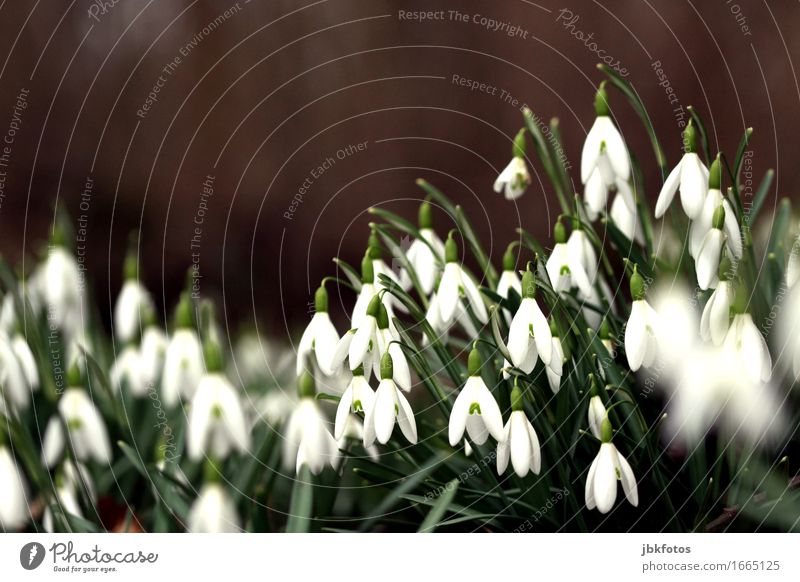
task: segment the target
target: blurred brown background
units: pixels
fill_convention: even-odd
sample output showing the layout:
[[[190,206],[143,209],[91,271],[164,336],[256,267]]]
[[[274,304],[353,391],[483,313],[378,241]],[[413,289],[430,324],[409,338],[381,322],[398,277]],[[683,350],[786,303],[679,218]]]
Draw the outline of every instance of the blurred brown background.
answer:
[[[799,186],[800,95],[795,64],[800,56],[800,5],[797,1],[653,0],[454,2],[321,0],[303,1],[76,0],[69,2],[9,0],[0,4],[0,135],[10,133],[0,210],[3,255],[16,263],[37,253],[52,224],[54,200],[62,200],[75,220],[84,215],[90,277],[104,314],[119,288],[123,254],[129,232],[140,228],[144,278],[162,305],[170,310],[194,255],[202,275],[202,292],[223,299],[229,322],[252,323],[257,316],[262,329],[282,337],[306,318],[306,305],[320,277],[334,272],[334,254],[357,265],[364,250],[370,205],[384,205],[413,219],[420,194],[413,179],[423,176],[464,205],[498,261],[518,223],[545,238],[557,212],[555,195],[538,183],[514,206],[490,190],[496,174],[509,160],[511,140],[521,124],[520,105],[526,102],[544,120],[558,115],[575,180],[583,136],[593,120],[592,95],[601,77],[595,68],[599,53],[619,62],[647,106],[672,164],[679,158],[678,106],[694,105],[706,119],[715,147],[733,155],[745,126],[755,126],[753,166],[757,181],[769,166],[779,170],[774,194],[793,194]],[[613,110],[628,141],[647,169],[648,195],[653,201],[660,183],[646,134],[621,95],[611,92]],[[460,85],[453,75],[497,88],[494,95]],[[416,21],[409,11],[437,11],[437,20]],[[653,71],[657,61],[668,78],[666,82]],[[301,204],[290,206],[305,181]],[[439,215],[440,233],[448,226]]]

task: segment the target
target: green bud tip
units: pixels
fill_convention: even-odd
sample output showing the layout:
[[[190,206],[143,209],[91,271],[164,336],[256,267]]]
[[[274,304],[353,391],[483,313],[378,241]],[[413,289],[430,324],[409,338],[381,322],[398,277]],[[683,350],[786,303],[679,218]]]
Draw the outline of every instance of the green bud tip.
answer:
[[[611,335],[610,325],[607,318],[603,317],[599,331],[599,335],[602,340],[610,339]]]
[[[68,386],[75,387],[82,385],[82,381],[81,372],[77,359],[71,364],[68,370],[67,375],[67,382]]]
[[[372,231],[368,239],[368,254],[373,260],[382,259],[382,252],[379,238],[375,230]]]
[[[556,323],[555,319],[551,318],[549,322],[550,331],[553,338],[557,338],[560,337],[557,323]]]
[[[610,111],[608,103],[608,97],[605,88],[605,81],[601,82],[601,83],[595,96],[595,112],[598,117],[603,116],[609,116]]]
[[[468,372],[470,376],[476,376],[480,375],[480,369],[482,366],[482,360],[479,352],[476,346],[473,346],[473,348],[470,352],[468,359]]]
[[[515,383],[510,396],[511,406],[512,411],[519,411],[524,409],[523,402],[523,398],[522,391],[519,387],[518,383]]]
[[[375,278],[374,273],[373,260],[370,255],[369,250],[362,260],[361,266],[362,284],[373,284]]]
[[[721,156],[719,153],[712,163],[709,169],[708,189],[721,190],[722,177],[721,160]]]
[[[393,378],[393,362],[392,357],[387,350],[382,356],[380,364],[381,380],[389,380]]]
[[[733,268],[733,264],[727,252],[723,252],[720,262],[718,272],[719,277],[720,281],[726,281],[730,280],[732,274]]]
[[[634,270],[630,280],[630,290],[633,300],[640,300],[644,299],[645,293],[645,287],[644,282],[641,276],[638,272],[638,266],[634,264]]]
[[[123,276],[126,281],[135,281],[138,277],[138,262],[136,253],[134,249],[130,249],[126,255],[123,267]]]
[[[535,298],[536,294],[536,284],[535,277],[534,273],[530,269],[530,264],[523,275],[521,283],[522,291],[522,298]]]
[[[382,302],[380,302],[378,314],[376,319],[377,319],[378,328],[382,330],[389,328],[389,321],[388,312],[386,308]]]
[[[204,342],[203,351],[206,369],[208,373],[221,372],[223,367],[223,362],[222,351],[219,343],[210,337]]]
[[[206,458],[203,467],[203,475],[205,483],[216,483],[220,481],[221,474],[216,462],[210,458]]]
[[[418,223],[420,229],[430,229],[433,227],[432,210],[431,205],[429,201],[425,200],[420,205],[418,213]]]
[[[514,140],[512,150],[512,154],[514,157],[525,158],[526,152],[526,145],[525,132],[526,130],[522,127],[517,134]]]
[[[610,422],[607,417],[601,422],[601,441],[604,443],[610,443],[612,439],[613,433],[612,427]]]
[[[588,378],[590,383],[590,397],[599,396],[599,387],[596,378],[594,374],[589,374]]]
[[[51,245],[57,247],[64,247],[66,242],[66,235],[63,227],[58,221],[54,226],[52,235],[51,240]]]
[[[560,218],[559,218],[554,226],[554,239],[557,244],[561,244],[566,242],[566,230]]]
[[[355,376],[364,376],[364,368],[363,364],[361,365],[360,365],[352,371],[352,375]]]
[[[192,302],[189,293],[183,291],[176,310],[175,320],[177,328],[190,328],[193,326],[194,318],[194,312]]]
[[[683,134],[683,145],[685,153],[692,153],[696,152],[697,146],[697,132],[691,120],[690,120]]]
[[[516,257],[514,252],[514,242],[507,247],[507,248],[503,256],[503,271],[514,271],[516,266]]]
[[[315,293],[315,311],[318,313],[324,313],[328,312],[329,302],[328,293],[324,285],[320,285]]]
[[[373,317],[377,319],[380,315],[381,303],[382,303],[379,295],[375,294],[368,305],[367,309],[366,314]]]
[[[314,398],[316,393],[315,381],[313,375],[307,371],[304,371],[298,381],[298,395],[302,398]]]
[[[725,212],[724,205],[720,204],[714,212],[712,220],[712,227],[719,230],[723,230],[725,219]]]
[[[459,255],[459,251],[458,246],[453,237],[453,230],[448,235],[447,241],[445,243],[445,263],[451,263],[458,262]]]

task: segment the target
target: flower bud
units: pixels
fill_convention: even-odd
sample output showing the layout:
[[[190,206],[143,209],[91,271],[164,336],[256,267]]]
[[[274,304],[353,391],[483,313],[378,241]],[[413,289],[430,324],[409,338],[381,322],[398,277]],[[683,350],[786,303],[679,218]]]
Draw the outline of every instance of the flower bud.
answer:
[[[482,359],[476,345],[475,344],[470,352],[468,359],[468,372],[470,376],[479,376],[482,365]]]
[[[425,200],[420,205],[418,213],[418,224],[420,229],[430,229],[433,227],[432,210],[431,205],[429,201]]]
[[[300,398],[308,397],[309,398],[313,398],[316,393],[315,381],[313,375],[307,371],[304,371],[298,381],[298,394]]]
[[[315,295],[315,311],[318,313],[324,313],[328,312],[329,303],[328,294],[327,290],[325,289],[324,285],[320,285],[320,287],[316,290]]]
[[[445,243],[445,263],[451,263],[458,262],[459,255],[459,251],[458,246],[453,237],[453,231],[451,231],[448,236],[447,240]]]
[[[525,129],[521,128],[517,134],[514,140],[512,151],[513,157],[525,158],[526,150]]]
[[[595,108],[595,112],[598,117],[603,116],[609,116],[610,111],[607,99],[607,94],[605,88],[605,81],[601,82],[601,83],[595,96],[595,100],[594,104]]]
[[[392,357],[387,350],[381,358],[380,366],[381,380],[390,380],[394,377],[393,366],[393,362]]]
[[[642,300],[645,296],[645,286],[644,282],[642,278],[638,272],[638,266],[634,265],[634,271],[631,277],[630,282],[630,289],[631,295],[634,301]]]

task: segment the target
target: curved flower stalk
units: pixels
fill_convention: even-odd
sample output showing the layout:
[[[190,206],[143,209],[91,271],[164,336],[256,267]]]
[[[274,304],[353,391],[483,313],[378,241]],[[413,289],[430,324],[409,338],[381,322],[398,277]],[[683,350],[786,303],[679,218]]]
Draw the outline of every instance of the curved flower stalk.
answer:
[[[189,511],[187,529],[191,533],[236,533],[241,531],[241,522],[237,512],[235,504],[220,481],[216,466],[211,462],[206,462],[205,482]]]
[[[67,374],[67,382],[70,387],[65,390],[58,403],[59,418],[53,416],[48,423],[43,440],[43,462],[48,467],[54,467],[63,455],[67,439],[75,458],[82,463],[91,459],[102,465],[110,464],[112,456],[111,447],[106,426],[101,414],[82,386],[81,375],[77,364],[73,364]],[[63,432],[66,427],[66,436]]]
[[[691,225],[689,251],[692,257],[697,258],[705,238],[713,228],[714,219],[718,208],[722,205],[723,211],[723,222],[721,229],[725,236],[725,246],[732,257],[738,261],[742,256],[743,249],[741,232],[732,207],[721,191],[722,171],[719,154],[709,169],[708,191],[700,213]]]
[[[437,300],[440,322],[449,327],[454,322],[458,319],[459,309],[462,298],[468,304],[478,321],[483,324],[488,323],[488,313],[482,297],[476,284],[471,277],[458,262],[459,249],[453,237],[453,231],[451,231],[445,244],[445,268],[437,292]]]
[[[220,348],[216,341],[208,339],[205,346],[205,359],[207,371],[201,380],[192,401],[189,413],[187,435],[187,452],[190,459],[199,461],[207,455],[216,461],[223,460],[233,451],[244,453],[250,449],[250,435],[240,397],[235,388],[222,373],[222,357]]]
[[[364,425],[363,442],[364,447],[368,448],[377,440],[382,444],[386,444],[391,437],[396,422],[399,426],[401,431],[408,441],[414,445],[417,441],[417,429],[413,410],[408,402],[393,380],[394,373],[392,356],[387,352],[382,356],[380,370],[380,383],[376,391],[372,406],[366,410]]]
[[[342,395],[338,405],[335,419],[334,438],[338,441],[345,437],[347,430],[350,416],[360,412],[364,413],[372,407],[374,401],[375,395],[364,375],[364,370],[362,365],[354,370],[350,383]]]
[[[28,489],[27,482],[15,459],[12,455],[7,445],[7,437],[4,427],[0,432],[0,490],[2,494],[0,498],[0,529],[4,531],[13,531],[22,528],[30,518],[28,502]]]
[[[299,475],[302,466],[307,466],[313,475],[318,475],[327,464],[334,469],[338,468],[340,457],[338,444],[327,428],[327,422],[316,399],[316,388],[313,376],[306,372],[298,379],[298,403],[289,420],[285,433],[282,453],[284,468],[288,471],[294,468]]]
[[[515,472],[521,479],[531,472],[537,476],[541,469],[541,451],[538,437],[524,410],[522,393],[516,382],[511,394],[511,415],[504,429],[504,439],[497,444],[497,468],[498,474],[503,474],[506,470],[510,459]]]
[[[323,282],[315,293],[315,313],[303,334],[298,348],[296,370],[298,377],[314,360],[321,372],[327,375],[333,374],[334,370],[333,360],[339,340],[339,336],[328,314],[329,301],[328,294]]]
[[[625,350],[630,369],[635,372],[641,367],[651,367],[656,360],[658,353],[658,334],[660,325],[658,315],[645,298],[645,289],[644,282],[635,265],[634,271],[631,277],[630,284],[631,295],[633,299],[630,315],[625,330]]]
[[[176,309],[175,321],[175,330],[169,340],[164,360],[164,366],[162,374],[162,394],[165,406],[173,409],[181,401],[192,400],[204,370],[202,348],[198,337],[193,325],[193,308],[189,295],[184,292]]]
[[[461,441],[465,431],[476,445],[481,445],[486,442],[490,434],[498,442],[505,441],[506,435],[504,430],[501,411],[494,397],[480,375],[483,363],[477,347],[473,346],[468,359],[468,370],[469,376],[464,386],[457,396],[450,415],[449,424],[449,437],[450,445],[454,447]]]
[[[141,332],[146,318],[146,314],[153,312],[155,308],[151,295],[138,279],[138,260],[135,252],[131,249],[126,256],[124,267],[124,283],[117,300],[114,311],[113,327],[117,339],[124,343],[129,343]]]
[[[422,291],[428,296],[433,291],[436,281],[441,274],[444,254],[444,244],[440,239],[433,228],[433,221],[431,204],[426,200],[420,205],[418,218],[419,232],[421,238],[416,238],[411,244],[406,252],[406,256],[416,275]],[[403,289],[409,289],[412,283],[409,273],[403,268],[400,279]]]
[[[552,358],[553,340],[549,324],[536,300],[536,284],[535,277],[529,265],[522,279],[522,299],[518,309],[512,320],[509,331],[508,348],[514,366],[526,373],[530,373],[535,366],[537,358],[541,358],[545,365],[550,365]]]
[[[581,158],[581,182],[585,185],[584,198],[588,216],[590,220],[596,219],[599,213],[606,208],[609,189],[615,186],[619,191],[630,179],[630,156],[622,136],[611,119],[604,82],[600,86],[595,97],[595,111],[597,116],[584,142]]]
[[[585,496],[586,507],[591,510],[596,508],[600,513],[608,513],[613,507],[616,501],[617,493],[617,481],[620,481],[626,498],[632,506],[637,507],[639,502],[637,482],[629,463],[612,442],[612,426],[606,417],[601,424],[600,434],[601,445],[598,454],[590,467],[586,483]]]
[[[709,170],[701,160],[697,153],[697,131],[691,120],[683,132],[684,152],[683,157],[668,176],[659,194],[655,209],[655,217],[660,218],[664,215],[674,199],[675,194],[679,191],[682,208],[689,219],[694,220],[698,218],[702,210],[708,190]]]
[[[506,200],[515,200],[524,194],[531,182],[531,178],[525,161],[526,153],[525,128],[522,128],[517,134],[514,140],[512,148],[512,160],[498,176],[494,183],[493,188],[496,193],[503,193]]]

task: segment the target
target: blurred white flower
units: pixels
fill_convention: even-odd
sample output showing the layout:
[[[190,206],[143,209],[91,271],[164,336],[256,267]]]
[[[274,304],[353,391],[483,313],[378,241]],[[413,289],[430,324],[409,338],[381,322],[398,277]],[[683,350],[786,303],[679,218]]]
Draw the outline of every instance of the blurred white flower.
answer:
[[[70,337],[79,332],[82,326],[82,318],[85,312],[83,308],[83,284],[77,262],[74,256],[62,246],[57,244],[50,247],[46,259],[32,278],[32,282],[36,287],[36,293],[42,298],[49,322]]]
[[[339,336],[328,314],[328,293],[324,286],[320,286],[315,293],[315,313],[305,330],[302,336],[297,353],[296,374],[300,375],[310,363],[312,354],[319,368],[325,374],[333,374],[333,359],[339,340]]]
[[[638,486],[631,467],[626,459],[611,441],[611,427],[607,419],[602,422],[601,435],[602,444],[599,451],[588,472],[585,493],[585,499],[586,505],[589,510],[597,508],[603,514],[607,513],[613,508],[617,495],[617,481],[621,482],[624,494],[629,503],[635,507],[638,507]]]
[[[212,371],[203,377],[191,402],[188,421],[187,438],[187,452],[190,459],[197,461],[209,456],[215,460],[224,460],[233,450],[244,453],[250,448],[250,435],[239,395],[233,385],[219,372]]]
[[[126,272],[126,278],[117,300],[114,311],[113,329],[118,340],[124,343],[132,341],[142,329],[147,316],[154,311],[154,304],[150,294],[144,286],[136,279],[137,267],[134,261],[133,273]],[[128,258],[125,263],[127,272],[127,263],[132,259]]]
[[[272,427],[280,425],[289,418],[292,412],[297,407],[297,401],[292,391],[278,387],[270,390],[259,399],[256,409],[251,422],[251,428],[258,422],[265,421]]]
[[[121,393],[123,382],[134,397],[141,397],[147,395],[149,386],[144,380],[143,375],[144,369],[140,352],[138,348],[132,345],[128,345],[119,355],[112,366],[109,376],[112,388],[117,392],[117,394]]]
[[[196,392],[197,387],[204,372],[204,364],[200,342],[194,329],[182,327],[175,330],[171,337],[165,354],[162,381],[162,394],[165,406],[169,408],[177,406],[179,402],[191,400]]]
[[[27,497],[27,482],[16,461],[5,444],[0,444],[0,493],[0,528],[4,531],[13,531],[22,528],[29,519],[30,515]]]
[[[595,394],[590,399],[587,413],[589,426],[591,432],[597,439],[601,439],[601,429],[602,423],[607,417],[607,412],[599,395]]]
[[[691,256],[697,258],[706,235],[712,230],[714,215],[718,207],[722,205],[724,212],[724,221],[722,225],[722,230],[725,236],[725,243],[728,250],[735,259],[741,259],[743,250],[740,228],[733,209],[730,204],[723,196],[720,190],[712,188],[708,192],[702,210],[696,219],[692,222],[690,230],[690,240],[689,251]]]
[[[724,341],[724,348],[735,357],[740,359],[747,375],[752,382],[766,382],[770,380],[772,373],[772,360],[765,339],[753,321],[751,314],[747,313],[739,313],[734,316]]]
[[[234,503],[222,485],[216,481],[203,485],[197,498],[191,506],[188,517],[187,530],[191,533],[234,533],[241,532],[240,520]]]
[[[531,182],[531,177],[523,157],[514,156],[509,163],[500,173],[494,183],[493,188],[496,193],[503,193],[506,200],[515,200],[524,194]]]
[[[640,244],[644,243],[643,231],[638,219],[638,214],[637,209],[626,201],[626,198],[618,193],[613,200],[610,211],[610,218],[621,232],[630,240]]]
[[[374,392],[365,378],[363,373],[363,369],[357,369],[354,372],[350,383],[342,395],[338,405],[335,420],[334,438],[338,441],[344,437],[349,417],[352,413],[365,412],[372,406],[374,399]]]
[[[721,280],[709,298],[703,310],[700,327],[701,338],[705,341],[712,341],[714,345],[722,345],[729,328],[730,314],[730,310],[733,299],[733,293],[730,282],[726,280]]]
[[[377,440],[382,444],[386,444],[391,437],[395,423],[399,424],[401,431],[408,441],[414,445],[417,441],[417,430],[413,410],[408,402],[393,380],[393,364],[392,357],[387,351],[381,359],[381,379],[372,404],[365,412],[363,444],[365,448],[370,446]]]
[[[468,366],[469,376],[454,402],[449,421],[449,439],[451,446],[455,447],[462,439],[465,429],[471,440],[478,445],[484,444],[490,434],[498,443],[506,439],[501,411],[494,397],[480,376],[481,358],[477,349],[473,348],[470,353]]]
[[[599,171],[602,165],[607,164],[615,177],[627,182],[630,176],[630,156],[622,136],[611,119],[604,84],[600,85],[595,100],[595,111],[597,116],[584,141],[581,158],[581,182],[586,185],[594,173]]]
[[[169,343],[165,333],[156,325],[150,325],[146,327],[142,337],[140,348],[140,360],[142,381],[148,391],[158,382],[164,367],[165,358]]]
[[[337,445],[339,449],[346,449],[348,439],[359,443],[363,443],[364,427],[360,419],[354,414],[348,414],[344,422],[344,426],[342,434],[337,440]],[[373,461],[377,462],[380,456],[377,447],[373,445],[368,446],[364,449],[367,454]]]
[[[284,436],[282,457],[285,470],[290,471],[293,467],[299,475],[302,466],[307,466],[313,475],[318,475],[327,464],[337,470],[340,458],[339,448],[335,438],[330,434],[327,421],[323,414],[315,397],[316,391],[313,378],[310,374],[304,373],[299,380],[299,401],[289,420]]]
[[[22,362],[18,356],[12,339],[0,331],[0,394],[7,402],[13,411],[19,411],[26,410],[30,402],[32,392],[34,385],[30,383]],[[38,376],[34,362],[31,372],[36,374],[36,386],[38,386]],[[23,354],[26,367],[30,365],[27,354]]]
[[[67,430],[67,434],[78,462],[85,462],[92,459],[101,464],[109,464],[112,455],[110,443],[105,423],[101,414],[84,389],[79,387],[71,387],[66,390],[59,401],[58,408]]]
[[[655,218],[661,218],[671,204],[677,191],[680,190],[680,198],[683,209],[687,217],[693,220],[698,218],[702,210],[708,190],[709,171],[696,152],[696,130],[690,121],[683,134],[685,152],[680,161],[667,177],[658,197],[655,210]]]

